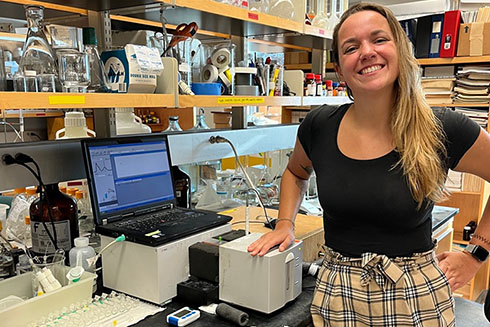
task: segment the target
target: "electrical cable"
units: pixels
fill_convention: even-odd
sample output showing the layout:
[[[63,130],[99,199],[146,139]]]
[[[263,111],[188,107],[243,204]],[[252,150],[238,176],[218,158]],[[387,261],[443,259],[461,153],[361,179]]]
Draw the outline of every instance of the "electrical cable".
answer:
[[[56,251],[59,249],[57,243],[57,235],[53,217],[51,209],[51,206],[45,184],[43,182],[41,178],[39,165],[29,156],[22,153],[18,153],[13,157],[7,154],[2,157],[2,161],[7,165],[16,164],[20,165],[29,170],[37,180],[41,187],[40,196],[42,197],[44,189],[44,193],[48,207],[48,213],[53,230],[53,236],[48,229],[46,224],[44,220],[41,221],[46,232]],[[38,173],[36,173],[32,168],[27,165],[27,163],[33,163],[35,166]],[[43,204],[41,201],[40,208],[40,214],[42,217],[43,209]]]
[[[226,138],[218,135],[219,136],[211,136],[209,140],[210,144],[219,143],[228,143],[232,149],[234,153],[235,158],[238,163],[239,167],[243,173],[245,177],[247,183],[252,191],[255,193],[258,200],[260,206],[263,210],[264,211],[264,215],[268,224],[270,224],[270,220],[267,214],[267,212],[260,195],[259,191],[256,189],[249,176],[242,165],[236,150],[232,142]]]
[[[22,138],[20,134],[11,123],[4,121],[0,121],[0,124],[2,124],[6,126],[8,126],[12,128],[16,135],[16,139],[12,142],[16,142],[16,141],[18,137],[21,141],[22,139]],[[6,133],[6,130],[5,131]]]

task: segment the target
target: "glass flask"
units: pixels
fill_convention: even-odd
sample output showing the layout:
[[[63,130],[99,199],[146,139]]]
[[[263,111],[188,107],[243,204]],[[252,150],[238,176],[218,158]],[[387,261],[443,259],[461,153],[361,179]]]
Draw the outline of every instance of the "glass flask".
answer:
[[[45,34],[43,30],[43,22],[44,8],[40,6],[34,6],[30,5],[25,7],[28,29],[21,59],[20,58],[19,70],[22,74],[26,71],[35,71],[37,75],[48,74],[52,74],[56,80],[58,73],[56,58],[52,49],[48,42]]]
[[[169,123],[168,127],[164,132],[178,131],[182,131],[182,129],[179,124],[179,116],[169,116]]]
[[[107,74],[103,63],[100,58],[97,48],[97,40],[95,28],[91,27],[83,27],[83,35],[84,51],[88,58],[89,84],[87,88],[87,92],[110,92]]]
[[[199,109],[199,113],[196,117],[196,123],[191,129],[191,130],[195,130],[210,129],[205,120],[204,110],[201,108]]]

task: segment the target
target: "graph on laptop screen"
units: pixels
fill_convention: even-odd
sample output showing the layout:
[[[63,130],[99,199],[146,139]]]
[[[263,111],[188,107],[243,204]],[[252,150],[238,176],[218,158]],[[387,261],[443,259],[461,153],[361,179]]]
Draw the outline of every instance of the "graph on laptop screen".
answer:
[[[100,212],[106,213],[133,208],[161,201],[172,200],[174,196],[166,145],[164,141],[92,146],[89,148],[94,182],[97,196],[97,200]]]

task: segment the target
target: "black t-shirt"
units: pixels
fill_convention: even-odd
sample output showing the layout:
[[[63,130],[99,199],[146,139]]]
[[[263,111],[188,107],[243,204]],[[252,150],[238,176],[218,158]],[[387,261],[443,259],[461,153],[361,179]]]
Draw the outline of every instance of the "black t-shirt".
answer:
[[[378,158],[366,160],[358,160],[346,157],[339,149],[337,143],[337,136],[340,123],[350,104],[338,107],[324,106],[310,112],[300,125],[298,132],[298,137],[307,155],[312,162],[316,174],[319,197],[324,213],[325,245],[347,256],[360,257],[362,253],[371,252],[386,255],[390,257],[405,256],[432,249],[432,226],[431,213],[434,204],[429,200],[417,211],[417,203],[413,198],[401,167],[396,165],[400,158],[399,153],[394,150],[387,154]],[[441,121],[446,138],[446,146],[448,155],[445,159],[446,168],[454,168],[479,135],[480,129],[478,125],[463,115],[450,110],[440,109],[434,111],[437,118]]]

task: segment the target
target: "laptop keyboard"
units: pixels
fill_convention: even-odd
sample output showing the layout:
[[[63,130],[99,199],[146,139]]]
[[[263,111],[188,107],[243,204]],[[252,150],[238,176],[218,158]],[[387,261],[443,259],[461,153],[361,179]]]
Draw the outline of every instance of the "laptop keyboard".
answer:
[[[161,226],[167,226],[177,224],[182,221],[186,219],[194,218],[205,215],[205,213],[192,211],[187,211],[176,208],[140,216],[135,220],[130,219],[125,221],[119,222],[114,224],[115,227],[124,228],[145,232],[157,230]]]

